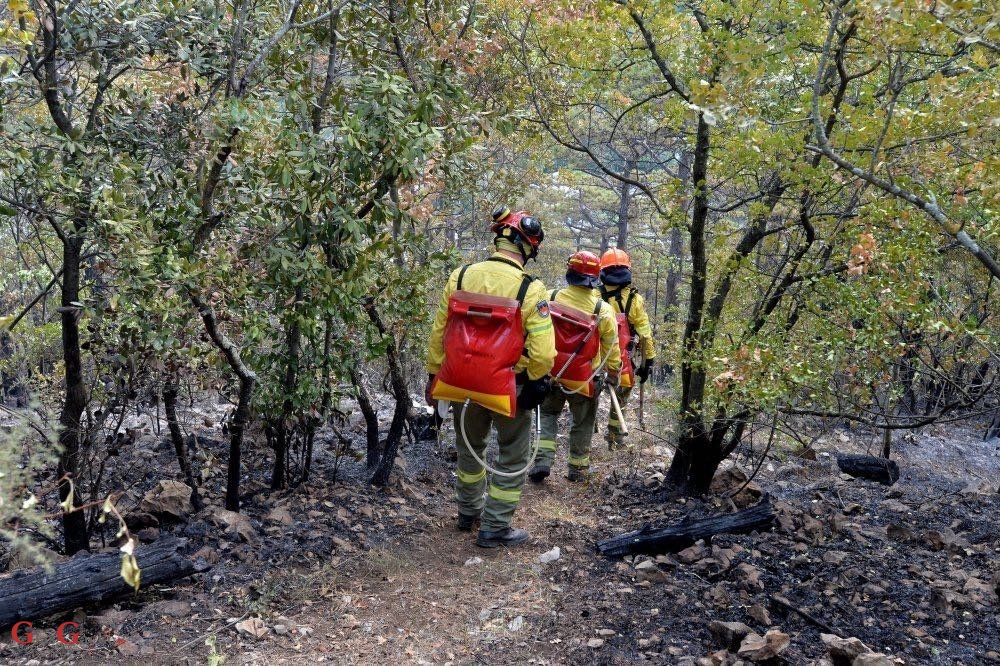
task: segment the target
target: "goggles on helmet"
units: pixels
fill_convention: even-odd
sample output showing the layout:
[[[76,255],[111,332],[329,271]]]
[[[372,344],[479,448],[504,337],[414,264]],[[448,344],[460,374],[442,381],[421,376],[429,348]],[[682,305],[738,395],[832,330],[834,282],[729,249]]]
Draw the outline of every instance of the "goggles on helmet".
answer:
[[[500,234],[504,228],[509,228],[517,234],[523,242],[527,242],[533,252],[529,254],[533,257],[545,236],[539,220],[526,211],[511,212],[504,205],[493,212],[494,221],[491,227],[491,231],[496,234]]]

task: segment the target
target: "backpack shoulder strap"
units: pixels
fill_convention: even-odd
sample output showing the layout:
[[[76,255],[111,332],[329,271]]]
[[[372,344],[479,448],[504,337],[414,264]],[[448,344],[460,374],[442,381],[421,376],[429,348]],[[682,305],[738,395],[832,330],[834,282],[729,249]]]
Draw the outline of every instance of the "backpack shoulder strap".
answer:
[[[457,285],[457,290],[462,290],[462,286],[464,275],[468,268],[469,268],[470,264],[465,264],[461,269],[458,276]]]
[[[593,315],[595,316],[599,316],[600,311],[603,300],[599,298],[599,299],[596,300]]]
[[[528,274],[524,274],[522,278],[522,282],[516,298],[520,305],[523,306],[523,301],[525,297],[527,291],[530,285],[536,278]]]
[[[636,293],[634,289],[630,289],[630,292],[624,307],[623,311],[628,317],[630,313],[630,309],[634,299],[635,293]]]
[[[558,289],[553,289],[550,293],[549,301],[555,301],[557,295],[560,290],[560,289],[556,288]]]
[[[613,293],[607,289],[606,285],[601,284],[600,291],[602,300],[610,302],[610,298],[614,298],[618,305],[619,312],[625,312],[625,306],[622,301],[621,296],[621,288]]]

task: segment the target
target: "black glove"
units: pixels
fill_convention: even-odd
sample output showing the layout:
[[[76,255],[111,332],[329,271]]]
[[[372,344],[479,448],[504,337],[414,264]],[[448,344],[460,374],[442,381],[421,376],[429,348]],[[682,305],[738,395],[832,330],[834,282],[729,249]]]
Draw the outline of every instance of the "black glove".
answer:
[[[549,376],[545,376],[536,380],[529,380],[521,386],[521,390],[517,398],[517,408],[520,410],[530,410],[534,409],[542,403],[548,395],[550,388]]]
[[[436,406],[437,401],[432,398],[431,394],[431,390],[436,374],[429,374],[427,382],[425,386],[425,390],[424,395],[427,405],[437,408]],[[435,410],[436,415],[436,408]]]
[[[646,359],[643,364],[636,370],[636,374],[640,381],[640,384],[644,383],[647,381],[650,374],[651,367],[653,366],[653,359]]]

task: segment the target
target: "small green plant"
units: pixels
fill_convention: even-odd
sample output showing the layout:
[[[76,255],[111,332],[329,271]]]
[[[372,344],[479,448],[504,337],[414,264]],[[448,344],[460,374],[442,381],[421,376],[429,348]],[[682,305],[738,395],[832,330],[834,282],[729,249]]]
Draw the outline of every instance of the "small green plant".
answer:
[[[43,427],[37,414],[30,410],[13,410],[4,407],[1,413],[13,418],[13,422],[0,425],[0,548],[8,551],[7,556],[28,564],[39,564],[47,562],[45,552],[38,543],[37,536],[52,537],[52,532],[36,495],[31,491],[39,471],[52,467],[58,455],[58,446],[54,435]],[[40,436],[32,437],[32,429]]]
[[[220,666],[225,663],[225,655],[217,651],[217,642],[215,634],[210,634],[205,641],[205,645],[209,647],[209,653],[207,656],[207,662],[208,666]]]

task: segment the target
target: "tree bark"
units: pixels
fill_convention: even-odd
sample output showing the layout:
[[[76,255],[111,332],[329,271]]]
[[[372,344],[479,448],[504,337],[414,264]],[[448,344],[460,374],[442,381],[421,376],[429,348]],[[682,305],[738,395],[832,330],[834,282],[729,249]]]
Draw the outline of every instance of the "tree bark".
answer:
[[[681,400],[679,410],[680,431],[677,449],[668,473],[668,479],[680,488],[693,493],[706,492],[721,459],[719,452],[710,450],[711,439],[704,423],[703,404],[707,378],[704,364],[700,362],[702,330],[707,288],[707,224],[709,211],[707,178],[710,147],[710,130],[703,116],[699,114],[692,172],[694,192],[690,233],[691,283],[687,317],[683,335],[681,367]]]
[[[370,390],[365,383],[360,371],[355,367],[351,372],[352,381],[357,391],[358,404],[366,424],[366,439],[367,443],[366,458],[367,469],[374,469],[378,464],[380,457],[379,425],[376,411],[373,404]]]
[[[175,375],[168,378],[163,387],[162,395],[168,426],[168,431],[174,447],[179,466],[188,486],[192,488],[192,504],[196,510],[201,510],[203,506],[198,490],[196,479],[187,451],[178,419],[176,410],[178,394],[177,376]]]
[[[80,342],[79,319],[81,314],[79,305],[81,270],[80,264],[83,236],[79,233],[73,233],[63,237],[63,275],[60,312],[62,344],[65,369],[65,391],[63,404],[59,419],[60,424],[59,441],[62,452],[59,459],[57,477],[61,479],[65,476],[78,482],[81,449],[80,444],[80,420],[86,406],[87,397],[84,383]],[[64,539],[66,554],[70,555],[89,548],[89,535],[83,510],[77,510],[63,514]],[[66,502],[72,491],[73,497],[72,504],[74,508],[82,504],[79,488],[65,480],[59,486],[59,497],[61,502]]]
[[[0,577],[0,626],[5,627],[22,620],[34,621],[42,617],[70,610],[85,604],[105,601],[131,592],[132,588],[121,576],[121,555],[116,552],[76,557],[56,564],[53,571],[48,572],[42,567],[18,571],[9,576]],[[169,537],[152,544],[139,546],[135,554],[141,573],[142,585],[170,582],[208,568],[194,564],[179,552],[187,540]]]
[[[728,533],[732,534],[747,533],[769,527],[775,519],[775,511],[766,495],[763,501],[754,506],[735,513],[694,521],[686,520],[674,525],[659,529],[654,529],[649,526],[598,542],[597,546],[600,553],[607,556],[616,557],[637,553],[656,554],[667,552],[678,552],[692,545],[701,539],[708,539],[717,534]]]
[[[219,329],[214,311],[209,305],[203,302],[197,294],[189,292],[189,298],[198,311],[203,321],[207,333],[215,346],[220,350],[230,367],[239,378],[239,390],[236,410],[230,425],[230,441],[225,508],[235,512],[239,512],[239,492],[241,472],[241,454],[244,431],[250,420],[250,412],[251,400],[257,379],[255,374],[244,363],[237,348]]]
[[[373,303],[369,303],[366,308],[369,317],[383,336],[388,338],[386,357],[389,367],[392,390],[395,401],[395,407],[393,417],[379,463],[372,476],[371,483],[376,486],[381,487],[387,484],[393,468],[398,447],[411,411],[411,400],[404,376],[395,337],[385,327]]]

